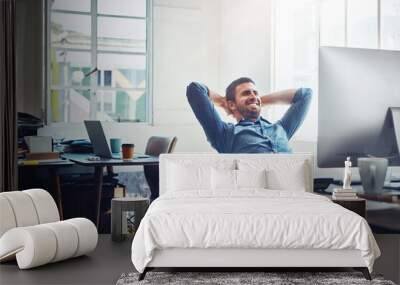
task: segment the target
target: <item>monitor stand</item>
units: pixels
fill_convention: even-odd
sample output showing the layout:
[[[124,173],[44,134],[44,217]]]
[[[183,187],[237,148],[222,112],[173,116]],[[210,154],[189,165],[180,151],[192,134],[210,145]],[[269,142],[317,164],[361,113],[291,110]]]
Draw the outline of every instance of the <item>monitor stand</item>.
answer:
[[[391,136],[394,140],[394,147],[396,148],[396,152],[400,157],[400,107],[390,107],[388,111],[389,119],[391,124],[392,130],[389,130],[392,132]],[[385,186],[382,188],[389,190],[393,190],[400,191],[400,186]],[[394,179],[390,181],[393,182],[399,182],[398,179]]]
[[[386,158],[389,159],[389,165],[394,166],[400,166],[400,107],[389,107],[387,111],[385,119],[380,133],[375,143],[371,145],[373,147],[366,152],[371,154],[367,156]]]
[[[397,152],[400,156],[400,107],[391,107],[390,106],[389,111],[391,114],[392,121],[393,125],[394,137],[396,141],[395,144],[397,147]]]

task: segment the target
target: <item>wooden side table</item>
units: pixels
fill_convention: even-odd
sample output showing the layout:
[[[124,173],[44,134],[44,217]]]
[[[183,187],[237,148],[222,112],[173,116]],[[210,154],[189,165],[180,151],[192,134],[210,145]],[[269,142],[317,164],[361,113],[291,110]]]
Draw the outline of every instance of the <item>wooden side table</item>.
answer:
[[[126,219],[124,212],[133,211],[134,213],[134,227],[135,231],[138,229],[140,222],[144,216],[149,206],[149,199],[145,198],[137,197],[138,198],[130,197],[124,197],[122,198],[113,198],[111,202],[111,236],[113,241],[122,241],[126,239],[126,234],[123,233],[123,224],[125,224],[122,219]]]
[[[366,200],[362,198],[358,198],[353,200],[337,199],[332,199],[333,202],[340,205],[345,208],[356,213],[361,216],[361,217],[366,218]]]

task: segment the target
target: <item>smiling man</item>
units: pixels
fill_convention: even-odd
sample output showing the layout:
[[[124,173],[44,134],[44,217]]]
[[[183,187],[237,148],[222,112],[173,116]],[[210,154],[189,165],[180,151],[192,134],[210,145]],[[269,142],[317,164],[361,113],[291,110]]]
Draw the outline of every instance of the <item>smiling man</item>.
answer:
[[[187,96],[189,103],[197,118],[204,130],[208,140],[215,149],[220,153],[251,153],[292,152],[288,142],[304,120],[310,104],[312,95],[312,90],[308,88],[292,89],[272,93],[268,95],[260,96],[256,88],[254,81],[247,77],[243,77],[233,81],[226,89],[226,96],[224,97],[210,90],[203,84],[192,82],[187,88]],[[271,104],[290,104],[290,107],[279,121],[272,123],[260,116],[261,107]],[[221,120],[220,116],[215,108],[214,104],[223,108],[228,114],[233,116],[237,120],[237,124],[227,123]]]

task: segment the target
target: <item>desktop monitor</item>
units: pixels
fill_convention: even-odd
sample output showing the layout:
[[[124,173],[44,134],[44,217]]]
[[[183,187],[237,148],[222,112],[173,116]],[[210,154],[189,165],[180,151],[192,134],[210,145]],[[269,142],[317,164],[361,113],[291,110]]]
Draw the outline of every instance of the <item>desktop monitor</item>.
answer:
[[[346,157],[350,156],[354,166],[357,166],[357,158],[372,156],[389,158],[389,165],[400,166],[399,147],[400,119],[400,51],[392,51],[350,48],[328,47],[321,47],[319,51],[319,86],[318,109],[318,131],[317,158],[319,167],[343,167]]]

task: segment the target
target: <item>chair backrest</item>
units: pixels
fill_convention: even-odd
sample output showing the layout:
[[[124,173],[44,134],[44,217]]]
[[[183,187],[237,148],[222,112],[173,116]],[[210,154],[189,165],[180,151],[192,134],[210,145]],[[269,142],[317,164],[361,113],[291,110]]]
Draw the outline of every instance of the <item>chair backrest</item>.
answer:
[[[174,149],[177,141],[177,137],[173,137],[172,139],[168,137],[163,137],[153,136],[149,138],[149,139],[146,146],[145,154],[159,157],[158,156],[163,153],[171,153]]]
[[[51,195],[46,191],[42,189],[29,189],[31,190],[4,192],[0,193],[0,238],[7,230],[17,227],[33,226],[34,225],[46,223],[56,222],[60,220],[57,207]]]
[[[153,136],[155,137],[150,137],[147,144],[145,153],[148,155],[158,156],[163,153],[169,153],[173,152],[177,142],[177,137],[170,138],[166,137],[159,137]],[[144,165],[143,170],[144,168],[144,173],[147,181],[150,188],[151,193],[150,200],[152,201],[159,196],[159,165]]]
[[[173,137],[170,143],[167,153],[172,153],[174,151],[177,141],[177,137]]]

